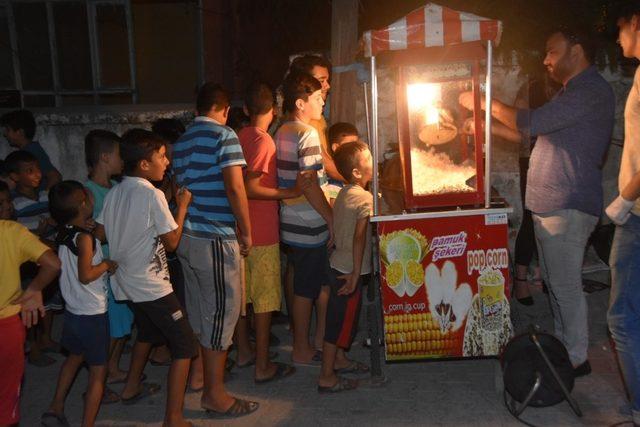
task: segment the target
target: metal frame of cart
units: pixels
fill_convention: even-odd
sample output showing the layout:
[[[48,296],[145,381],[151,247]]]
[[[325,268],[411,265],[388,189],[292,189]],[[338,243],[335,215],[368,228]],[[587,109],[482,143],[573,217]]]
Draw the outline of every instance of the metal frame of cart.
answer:
[[[479,215],[479,216],[506,215],[512,209],[501,207],[491,207],[491,148],[492,144],[491,127],[491,116],[493,44],[499,42],[503,25],[498,21],[491,20],[462,12],[456,12],[444,7],[429,3],[381,30],[366,32],[363,37],[365,48],[365,56],[369,57],[371,78],[370,86],[365,85],[365,99],[367,118],[367,127],[373,160],[373,172],[372,189],[374,196],[374,212],[371,221],[379,226],[382,222],[409,221],[430,221],[439,218],[452,218]],[[434,51],[433,46],[447,47],[451,41],[466,44],[466,48],[471,47],[477,49],[479,45],[486,42],[486,83],[485,146],[484,181],[478,185],[478,190],[484,190],[484,208],[481,200],[473,200],[477,207],[470,209],[456,209],[445,211],[430,211],[392,215],[380,215],[378,196],[380,188],[379,183],[379,162],[381,158],[378,143],[378,92],[376,51],[389,50],[405,51],[405,61],[407,55],[419,55]],[[376,295],[382,285],[378,261],[380,255],[378,251],[380,234],[376,233],[377,240],[374,244],[374,268],[376,281],[369,287],[367,312],[371,345],[372,376],[374,380],[382,378],[380,359],[380,339],[385,336],[380,334],[381,310],[375,305]],[[460,45],[452,50],[464,51],[465,45]],[[417,59],[414,63],[419,64],[427,61]],[[481,152],[476,152],[476,156],[482,156]],[[498,380],[495,385],[500,388]],[[476,103],[476,110],[480,106]],[[470,204],[468,199],[465,204]]]

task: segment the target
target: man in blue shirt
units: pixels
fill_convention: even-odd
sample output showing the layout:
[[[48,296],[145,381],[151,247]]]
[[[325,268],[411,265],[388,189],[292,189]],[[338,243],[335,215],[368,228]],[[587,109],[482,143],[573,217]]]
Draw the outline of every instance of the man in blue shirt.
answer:
[[[492,101],[491,114],[503,124],[527,136],[538,137],[531,155],[525,198],[526,207],[532,212],[541,268],[550,291],[555,335],[560,338],[567,348],[576,376],[587,375],[592,371],[587,359],[588,337],[587,303],[583,293],[581,271],[586,244],[602,212],[603,197],[601,184],[603,161],[609,145],[614,122],[615,98],[611,87],[599,74],[594,66],[595,44],[586,31],[563,28],[554,32],[547,40],[544,64],[552,79],[562,84],[562,88],[551,101],[534,110],[516,109],[497,101]],[[460,98],[461,104],[469,109],[473,107],[471,94],[463,94]]]
[[[42,147],[37,141],[33,141],[36,129],[36,123],[33,114],[27,110],[16,110],[4,114],[0,119],[0,127],[4,128],[3,133],[10,146],[22,150],[28,151],[36,157],[43,176],[40,187],[41,190],[47,190],[57,183],[61,181],[62,177],[60,173],[52,164],[47,154]]]
[[[200,89],[197,99],[197,116],[191,126],[173,145],[172,166],[178,185],[185,187],[194,195],[184,226],[183,236],[177,253],[184,272],[186,308],[191,325],[200,342],[201,356],[193,361],[190,389],[203,389],[201,404],[204,410],[229,417],[236,417],[249,414],[258,408],[258,403],[244,400],[229,395],[224,386],[225,362],[241,309],[242,293],[241,279],[242,257],[247,256],[252,244],[248,202],[243,181],[243,169],[246,165],[241,147],[234,131],[226,125],[230,108],[230,95],[219,85],[207,83]]]

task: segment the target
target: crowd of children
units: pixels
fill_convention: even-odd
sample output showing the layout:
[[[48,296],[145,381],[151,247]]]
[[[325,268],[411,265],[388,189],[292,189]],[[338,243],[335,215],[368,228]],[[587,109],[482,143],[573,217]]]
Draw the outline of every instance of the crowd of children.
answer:
[[[94,425],[101,403],[133,404],[161,389],[159,384],[147,382],[143,371],[147,362],[169,366],[164,426],[190,426],[183,416],[184,392],[202,392],[201,404],[211,417],[236,417],[255,412],[260,404],[231,396],[224,387],[225,374],[233,364],[227,359],[230,346],[235,345],[237,367],[253,367],[256,385],[293,376],[297,365],[321,367],[316,390],[324,394],[357,388],[356,375],[368,374],[369,366],[346,357],[357,330],[362,288],[371,272],[371,232],[369,224],[373,198],[367,189],[372,176],[372,160],[367,145],[359,141],[357,129],[349,123],[337,123],[328,128],[322,113],[329,87],[329,64],[321,57],[308,55],[296,59],[282,85],[282,116],[277,115],[274,91],[266,83],[253,83],[244,94],[245,125],[236,129],[226,126],[231,110],[230,94],[218,85],[207,83],[198,92],[195,121],[186,129],[178,120],[160,119],[151,130],[131,129],[121,136],[106,130],[92,130],[85,137],[85,159],[89,174],[87,182],[64,181],[36,140],[34,115],[24,109],[1,116],[0,123],[11,146],[18,148],[4,159],[0,189],[0,331],[6,344],[0,350],[0,364],[13,373],[0,379],[0,426],[18,422],[20,387],[24,366],[25,328],[42,327],[29,340],[29,361],[38,367],[56,363],[43,352],[60,350],[51,338],[51,313],[64,309],[61,346],[66,352],[53,399],[40,418],[45,426],[69,425],[64,412],[65,398],[81,366],[88,365],[89,381],[84,398],[83,426]],[[280,310],[284,289],[293,340],[291,363],[272,361],[277,355],[270,352],[272,314]],[[120,360],[126,342],[133,330],[135,338],[128,370],[121,369]],[[316,312],[315,338],[309,337],[314,307]],[[107,386],[120,383],[125,385],[119,394]]]

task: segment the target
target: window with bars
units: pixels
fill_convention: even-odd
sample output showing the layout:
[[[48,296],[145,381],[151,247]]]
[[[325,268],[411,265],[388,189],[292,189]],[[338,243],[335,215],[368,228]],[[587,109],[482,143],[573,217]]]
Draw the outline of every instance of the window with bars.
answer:
[[[121,104],[163,104],[192,103],[196,88],[204,81],[204,69],[202,0],[0,0],[0,109],[21,106],[28,108],[63,106]]]

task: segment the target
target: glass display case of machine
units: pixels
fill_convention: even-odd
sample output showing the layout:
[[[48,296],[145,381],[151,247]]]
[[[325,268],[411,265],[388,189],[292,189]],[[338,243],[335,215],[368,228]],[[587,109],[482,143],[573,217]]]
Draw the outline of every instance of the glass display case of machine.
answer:
[[[397,98],[399,151],[401,167],[405,209],[412,210],[479,205],[484,201],[483,148],[484,138],[482,112],[480,106],[479,61],[461,61],[447,64],[403,65],[398,68]],[[472,92],[476,108],[471,112],[460,105],[459,98],[463,92]]]

